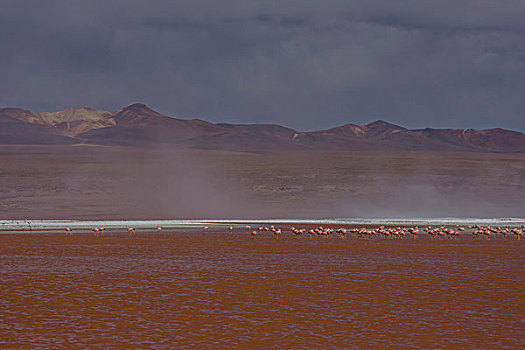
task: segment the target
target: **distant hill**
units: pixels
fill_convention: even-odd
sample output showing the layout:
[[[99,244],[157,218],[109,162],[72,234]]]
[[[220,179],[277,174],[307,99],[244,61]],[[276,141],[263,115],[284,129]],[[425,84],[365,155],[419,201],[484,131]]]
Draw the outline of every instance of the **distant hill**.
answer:
[[[257,152],[302,151],[434,151],[461,152],[465,151],[488,152],[508,152],[512,153],[525,152],[525,133],[497,128],[484,130],[430,129],[409,130],[403,127],[379,120],[363,126],[348,124],[330,129],[310,132],[301,132],[278,125],[268,124],[253,124],[249,125],[220,123],[216,124],[196,119],[182,119],[165,116],[142,104],[134,104],[114,112],[84,108],[70,109],[52,113],[34,113],[20,108],[0,108],[0,144],[87,144],[150,147],[154,146]]]

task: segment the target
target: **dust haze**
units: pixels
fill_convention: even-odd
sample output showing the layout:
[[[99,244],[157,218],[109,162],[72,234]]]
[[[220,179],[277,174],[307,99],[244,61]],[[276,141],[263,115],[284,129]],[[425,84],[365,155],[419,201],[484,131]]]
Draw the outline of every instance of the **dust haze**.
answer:
[[[224,173],[219,164],[211,164],[197,151],[164,152],[152,151],[144,154],[126,170],[126,174],[121,174],[123,182],[119,182],[115,189],[118,193],[134,203],[137,211],[147,213],[156,218],[229,218],[251,216],[257,211],[246,195],[246,191],[239,187],[235,179],[228,176]]]
[[[353,153],[320,154],[304,153],[258,154],[192,150],[137,149],[112,147],[2,146],[0,150],[1,178],[0,219],[179,219],[221,218],[230,219],[271,218],[325,218],[504,217],[522,217],[525,209],[525,156],[520,154],[440,153],[411,153],[397,154]]]

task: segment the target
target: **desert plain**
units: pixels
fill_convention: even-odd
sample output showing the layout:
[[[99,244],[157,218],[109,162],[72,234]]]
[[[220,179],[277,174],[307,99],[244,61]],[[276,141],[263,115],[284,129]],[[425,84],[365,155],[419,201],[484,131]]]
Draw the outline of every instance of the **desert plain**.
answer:
[[[85,220],[120,219],[239,218],[349,218],[474,217],[523,217],[525,189],[525,154],[437,152],[344,152],[324,153],[300,152],[262,153],[99,146],[60,146],[2,145],[0,149],[0,216],[4,219],[70,219]]]

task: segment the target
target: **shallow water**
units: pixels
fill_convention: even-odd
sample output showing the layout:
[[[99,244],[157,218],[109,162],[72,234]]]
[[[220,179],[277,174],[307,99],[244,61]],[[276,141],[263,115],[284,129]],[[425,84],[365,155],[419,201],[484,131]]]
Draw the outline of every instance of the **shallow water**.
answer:
[[[277,240],[266,232],[253,239],[244,231],[232,234],[217,231],[180,234],[173,232],[140,234],[132,238],[126,234],[110,233],[98,237],[86,234],[6,234],[0,236],[0,278],[2,289],[0,304],[0,348],[298,348],[486,348],[508,349],[525,347],[525,277],[523,271],[525,260],[525,240],[505,239],[476,239],[466,236],[458,240],[420,238],[399,240],[332,239],[284,236]]]

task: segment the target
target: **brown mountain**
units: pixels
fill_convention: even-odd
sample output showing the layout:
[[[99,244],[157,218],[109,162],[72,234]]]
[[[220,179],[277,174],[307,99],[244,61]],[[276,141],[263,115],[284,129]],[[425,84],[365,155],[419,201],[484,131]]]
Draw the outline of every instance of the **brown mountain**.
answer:
[[[54,127],[43,122],[33,113],[26,110],[15,108],[4,108],[0,110],[0,144],[72,144],[78,142],[72,138],[66,136],[60,135]]]
[[[142,104],[134,104],[114,113],[111,117],[115,124],[104,128],[94,129],[76,136],[88,143],[120,145],[143,145],[164,144],[181,145],[183,141],[191,138],[224,132],[223,128],[208,122],[195,119],[191,120],[179,119],[165,116],[153,110]]]
[[[236,151],[245,151],[258,153],[284,150],[288,151],[305,149],[303,145],[293,142],[293,137],[297,132],[293,130],[279,125],[271,124],[231,124],[221,123],[216,125],[222,128],[221,132],[202,136],[195,137],[184,142],[192,148],[209,149],[216,149]]]
[[[326,130],[307,132],[299,132],[292,129],[272,124],[255,124],[249,125],[220,123],[216,124],[197,119],[182,119],[165,116],[149,108],[143,104],[134,104],[114,112],[84,108],[72,109],[51,113],[33,113],[24,109],[10,108],[0,109],[0,144],[89,144],[135,146],[145,146],[150,147],[158,145],[174,147],[257,152],[298,151],[444,151],[452,152],[463,151],[490,152],[525,152],[525,134],[515,131],[500,129],[475,130],[433,129],[410,130],[381,120],[362,126],[349,124]]]

